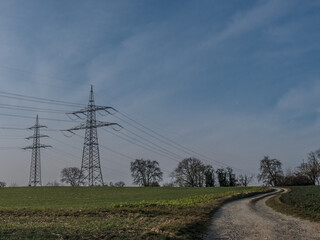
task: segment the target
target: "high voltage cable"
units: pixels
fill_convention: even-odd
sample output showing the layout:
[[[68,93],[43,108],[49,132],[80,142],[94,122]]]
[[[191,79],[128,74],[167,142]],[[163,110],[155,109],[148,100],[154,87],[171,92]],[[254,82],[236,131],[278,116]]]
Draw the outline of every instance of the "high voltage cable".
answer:
[[[130,160],[134,159],[133,158],[127,155],[116,151],[110,148],[100,144],[98,145],[105,149],[119,155],[124,157]],[[82,139],[84,138],[80,135],[76,133],[74,133],[74,135]]]
[[[73,148],[79,150],[83,150],[79,147],[77,147],[70,144],[64,141],[59,140],[52,137],[50,137],[50,139],[54,139],[53,140],[62,144],[65,146],[65,145]],[[118,162],[110,160],[112,161],[110,162],[118,163]]]
[[[70,158],[69,159],[65,159],[60,156],[55,155],[57,154],[52,154],[51,155],[50,150],[53,151],[52,150],[56,152],[58,152],[61,150],[57,150],[51,149],[48,151],[46,152],[46,156],[55,161],[57,161],[61,163],[66,164],[66,162],[70,164],[74,164],[76,162]],[[126,175],[128,174],[123,172],[116,169],[111,169],[110,167],[111,172],[109,172],[109,169],[103,166],[101,167],[105,170],[108,171],[108,175],[110,175],[114,178],[119,177],[115,175],[114,176],[113,172],[116,171],[124,173]]]
[[[172,147],[173,148],[172,143],[180,148],[180,151],[182,151],[188,154],[191,152],[194,154],[201,156],[206,159],[210,159],[209,162],[213,161],[217,163],[222,164],[225,166],[228,166],[228,164],[223,163],[216,160],[211,159],[208,157],[202,154],[196,152],[177,143],[166,137],[143,125],[133,119],[127,115],[121,112],[118,113],[120,114],[133,122],[138,125],[157,135],[166,140],[164,141],[161,139],[153,135],[148,133],[140,128],[138,128],[132,124],[125,120],[117,116],[114,116],[117,118],[125,122],[131,126],[158,140]],[[2,93],[3,94],[12,95],[14,96],[32,99],[51,102],[57,103],[70,104],[78,106],[85,106],[82,104],[68,102],[50,99],[35,97],[19,94],[12,93],[1,91],[0,92],[0,97]],[[69,121],[67,120],[61,120],[55,119],[58,121]],[[172,144],[168,144],[167,142],[166,141],[171,142]],[[45,119],[45,120],[49,120],[49,119]],[[52,119],[50,119],[50,120],[54,120]]]
[[[119,138],[131,143],[144,149],[152,152],[156,154],[160,155],[164,157],[169,158],[177,162],[181,161],[179,160],[181,159],[178,159],[174,158],[169,155],[162,153],[158,152],[155,150],[151,149],[148,147],[138,144],[135,142],[129,139],[127,139],[112,132],[105,129],[103,129],[103,130],[112,134],[118,137],[119,137]]]
[[[180,144],[162,135],[147,127],[125,114],[119,111],[118,112],[118,113],[130,120],[136,124],[153,133],[162,138],[162,139],[159,138],[149,133],[148,133],[140,128],[135,126],[127,121],[123,119],[118,116],[114,116],[117,118],[125,122],[131,126],[160,141],[166,144],[167,145],[186,153],[189,154],[191,153],[191,155],[195,154],[203,158],[201,159],[209,163],[215,162],[217,164],[221,166],[223,166],[232,167],[231,166],[227,164],[216,160],[206,156],[203,154],[199,153]],[[250,172],[245,170],[234,167],[231,168],[233,168],[241,172],[245,172],[250,173]],[[170,144],[165,141],[168,141],[173,144]],[[172,146],[174,145],[178,146],[176,147]]]
[[[139,127],[136,126],[129,122],[118,116],[114,116],[118,119],[126,123],[136,129],[161,142],[173,148],[183,152],[189,155],[191,154],[189,153],[193,151],[188,151],[181,148],[176,147],[172,144],[171,144],[164,140],[156,136],[155,136],[144,130]],[[212,161],[221,166],[228,166],[227,164],[214,160],[208,161],[207,159],[206,162],[208,162],[212,163]],[[192,156],[195,153],[191,153]],[[147,129],[146,126],[145,128]],[[197,155],[199,155],[198,153]]]
[[[0,147],[1,150],[9,150],[13,149],[14,150],[21,149],[21,147]]]
[[[128,159],[131,161],[133,160],[133,161],[137,159],[138,158],[131,157],[127,155],[120,152],[114,150],[101,144],[100,142],[99,145],[99,146],[113,153]],[[83,137],[80,135],[75,133],[73,134],[82,139]],[[171,173],[171,172],[165,170],[161,170],[164,172]]]
[[[0,127],[0,129],[7,130],[28,130],[28,128],[14,127]],[[55,131],[60,132],[60,130],[58,129],[52,129],[48,128],[50,129],[44,129],[41,131]],[[1,136],[3,136],[2,134]]]
[[[138,127],[127,121],[115,115],[115,117],[119,119],[140,131],[157,140],[173,148],[183,152],[189,155],[195,155],[193,154],[200,156],[204,160],[211,163],[214,162],[221,166],[229,166],[231,165],[216,160],[209,157],[203,154],[197,152],[178,143],[149,128],[133,119],[123,112],[118,112],[120,114],[140,127]],[[79,106],[84,107],[85,105],[77,103],[70,102],[43,98],[28,96],[27,95],[11,93],[3,91],[0,91],[0,97],[5,97],[23,100],[24,101],[29,101],[48,104],[61,105],[71,107]],[[57,121],[72,122],[68,120],[57,119],[43,118],[44,120]],[[15,115],[15,117],[32,118],[28,116]],[[241,172],[249,172],[247,171],[233,167]],[[152,134],[144,130],[145,129],[153,133]],[[10,114],[5,114],[8,116]],[[4,114],[0,114],[1,115],[6,115]]]
[[[78,161],[79,157],[71,153],[69,153],[60,149],[59,147],[59,149],[57,148],[53,149],[52,150],[57,152],[66,154],[72,157],[73,157],[73,159]],[[128,174],[126,173],[125,173],[122,171],[118,169],[115,171],[121,172],[125,174]],[[107,169],[109,169],[103,166],[100,166],[106,170]],[[116,170],[114,169],[113,169],[109,168],[114,171]]]
[[[9,96],[1,94],[0,93],[0,97],[3,97],[12,99],[16,99],[24,101],[34,102],[39,103],[45,104],[60,105],[64,106],[75,107],[74,105],[67,104],[56,102],[57,103],[52,102],[48,101],[50,102],[43,101],[32,99],[25,98],[19,97]]]
[[[83,150],[79,147],[77,147],[72,145],[60,140],[56,139],[52,137],[49,138],[64,145],[66,145],[73,148],[79,150]],[[61,151],[66,153],[67,154],[72,155],[77,158],[79,158],[79,157],[72,154],[64,151],[62,149]],[[110,160],[111,162],[118,163],[118,162]]]
[[[142,141],[129,135],[124,133],[120,131],[119,134],[121,134],[134,141],[136,141],[149,147],[153,149],[157,149],[156,150],[168,155],[169,155],[180,160],[184,158],[173,152],[161,147],[161,146],[158,145],[153,143],[153,142],[145,140],[146,141],[148,142],[148,143],[145,143]],[[154,145],[157,147],[152,146],[153,145]],[[138,134],[137,136],[139,136]],[[148,144],[149,143],[150,143],[150,144]],[[153,144],[151,145],[150,145],[151,144]]]
[[[26,100],[27,102],[27,99],[35,101],[37,101],[45,103],[51,103],[61,105],[67,105],[75,107],[83,107],[86,105],[72,102],[56,100],[52,99],[36,97],[20,94],[13,93],[2,91],[0,91],[0,96],[5,97],[15,98],[15,97],[20,99],[22,100]]]
[[[43,108],[38,108],[26,106],[13,105],[9,104],[0,104],[0,108],[4,109],[15,110],[27,111],[38,112],[53,113],[57,113],[66,114],[64,113],[68,110],[49,109]]]
[[[9,130],[27,130],[27,128],[23,128],[11,127],[0,127],[0,129]]]
[[[34,119],[34,117],[30,116],[21,115],[13,114],[0,113],[0,115],[5,116],[15,117],[22,118],[30,119]],[[40,118],[43,120],[53,121],[64,122],[78,122],[75,120],[69,120],[61,119],[45,118]]]
[[[153,142],[152,141],[145,138],[141,136],[126,128],[122,128],[125,130],[137,137],[144,140],[145,141],[163,150],[164,151],[165,151],[176,156],[177,157],[182,159],[183,157],[165,148],[164,148],[157,144]],[[124,135],[127,136],[129,135],[125,134],[121,131],[119,133]]]

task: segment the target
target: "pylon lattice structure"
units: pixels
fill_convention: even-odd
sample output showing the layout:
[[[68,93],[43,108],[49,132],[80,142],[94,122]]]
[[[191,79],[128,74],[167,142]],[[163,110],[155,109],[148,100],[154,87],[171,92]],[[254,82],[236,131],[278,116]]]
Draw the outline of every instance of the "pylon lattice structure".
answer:
[[[33,130],[34,128],[34,132],[33,136],[28,137],[25,139],[33,139],[33,145],[23,148],[24,150],[31,149],[32,151],[31,164],[30,169],[29,186],[40,186],[42,185],[41,180],[41,164],[40,149],[43,148],[52,147],[49,145],[40,144],[40,138],[45,137],[50,137],[47,135],[40,135],[40,128],[45,128],[47,127],[43,125],[39,125],[39,120],[37,114],[35,125],[27,129]]]
[[[67,114],[73,114],[79,118],[82,113],[86,118],[86,122],[76,127],[65,130],[73,133],[73,131],[78,130],[85,129],[85,133],[83,151],[81,169],[81,173],[79,179],[79,184],[87,186],[93,186],[104,185],[100,162],[100,158],[99,149],[98,139],[97,128],[107,126],[117,125],[121,127],[120,125],[116,123],[104,122],[96,120],[96,111],[104,111],[108,113],[108,114],[112,114],[111,111],[117,112],[114,108],[106,106],[96,106],[95,104],[93,92],[93,87],[91,84],[91,88],[88,106],[81,110],[73,112]]]

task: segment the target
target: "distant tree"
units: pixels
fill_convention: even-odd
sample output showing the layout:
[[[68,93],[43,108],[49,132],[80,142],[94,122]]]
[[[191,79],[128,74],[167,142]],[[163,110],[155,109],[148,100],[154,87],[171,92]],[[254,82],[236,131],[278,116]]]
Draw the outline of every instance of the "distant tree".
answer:
[[[214,187],[215,185],[215,172],[212,166],[210,165],[206,165],[205,168],[204,172],[205,180],[205,186],[208,187]]]
[[[179,162],[177,168],[170,174],[175,180],[175,182],[178,186],[183,187],[203,187],[205,183],[205,171],[206,167],[205,166],[199,159],[195,158],[186,158]]]
[[[5,187],[6,185],[6,183],[2,181],[0,181],[0,187]]]
[[[226,169],[228,180],[229,186],[234,187],[232,186],[236,186],[237,181],[236,176],[233,172],[233,169],[231,167],[227,167]]]
[[[313,185],[313,182],[306,176],[302,174],[298,171],[294,173],[285,173],[287,174],[283,177],[280,185],[287,186],[300,186]]]
[[[114,187],[114,185],[112,181],[109,183],[110,188],[111,187]]]
[[[173,182],[168,182],[170,183],[165,183],[161,186],[166,187],[175,187],[175,183]]]
[[[66,168],[63,168],[61,172],[61,182],[70,184],[72,186],[78,186],[82,184],[83,184],[83,182],[79,182],[80,177],[81,173],[81,170],[79,168],[75,167],[70,167]]]
[[[54,182],[49,182],[45,185],[48,186],[60,186],[60,183],[56,180],[52,181]]]
[[[264,184],[273,186],[277,186],[281,184],[281,180],[283,177],[282,164],[279,160],[275,159],[271,159],[267,156],[265,156],[260,162],[260,173],[258,176],[258,180],[264,182]]]
[[[162,181],[163,172],[161,170],[157,161],[138,159],[137,159],[133,162],[131,162],[131,167],[130,167],[132,178],[133,176],[133,183],[142,186],[147,187],[159,182]]]
[[[15,182],[14,182],[10,184],[10,187],[18,187],[18,184]]]
[[[319,150],[316,152],[310,152],[308,155],[308,159],[306,163],[303,162],[298,168],[299,173],[307,177],[312,183],[312,185],[316,185],[317,182],[319,185],[320,169],[320,163],[318,159],[320,154]]]
[[[116,187],[124,187],[125,185],[126,184],[122,181],[117,181],[119,182],[115,182],[114,185]]]
[[[241,186],[247,187],[253,179],[254,177],[253,175],[249,175],[245,174],[244,175],[240,174],[238,178],[238,185]]]
[[[218,180],[220,187],[225,187],[230,185],[229,181],[228,180],[228,173],[224,168],[220,168],[216,170],[216,172]]]
[[[157,182],[152,182],[150,185],[150,187],[160,187],[160,186],[159,182],[155,181]]]

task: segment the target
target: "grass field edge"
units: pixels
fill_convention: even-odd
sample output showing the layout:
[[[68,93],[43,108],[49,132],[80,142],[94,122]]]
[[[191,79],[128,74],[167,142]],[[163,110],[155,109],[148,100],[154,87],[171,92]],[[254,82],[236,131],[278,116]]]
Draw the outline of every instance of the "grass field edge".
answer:
[[[288,191],[272,197],[266,201],[266,205],[270,207],[274,210],[283,214],[290,216],[297,217],[301,219],[309,220],[315,222],[320,222],[320,218],[319,214],[314,213],[307,211],[305,210],[307,209],[298,208],[294,206],[285,203],[281,201],[281,195],[283,194],[287,194],[291,192],[291,188],[285,188],[289,190]]]

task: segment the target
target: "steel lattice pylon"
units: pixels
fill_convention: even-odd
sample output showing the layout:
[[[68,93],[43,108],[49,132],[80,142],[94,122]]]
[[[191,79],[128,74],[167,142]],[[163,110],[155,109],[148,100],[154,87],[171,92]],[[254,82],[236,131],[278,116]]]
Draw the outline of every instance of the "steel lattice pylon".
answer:
[[[96,120],[96,111],[105,111],[110,114],[109,110],[111,109],[115,111],[115,109],[111,107],[101,106],[96,106],[95,104],[93,92],[93,87],[91,84],[91,88],[88,106],[84,109],[70,113],[80,118],[80,114],[86,115],[86,123],[81,125],[77,127],[71,128],[65,131],[73,132],[75,130],[85,129],[85,134],[83,150],[81,168],[81,172],[79,180],[79,184],[89,186],[93,186],[104,185],[102,173],[100,163],[100,159],[98,139],[97,128],[99,127],[115,125],[121,126],[116,123],[102,122]]]
[[[51,147],[50,145],[46,145],[40,144],[40,138],[43,137],[49,137],[46,135],[40,135],[40,128],[43,128],[47,126],[39,125],[39,120],[37,114],[35,125],[29,128],[27,128],[31,130],[34,129],[34,135],[26,138],[27,139],[33,139],[33,144],[34,145],[23,148],[24,149],[32,149],[31,165],[30,168],[29,186],[40,186],[42,185],[41,180],[41,164],[40,149],[42,148]]]

